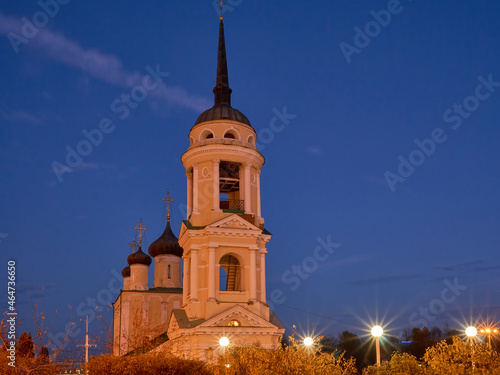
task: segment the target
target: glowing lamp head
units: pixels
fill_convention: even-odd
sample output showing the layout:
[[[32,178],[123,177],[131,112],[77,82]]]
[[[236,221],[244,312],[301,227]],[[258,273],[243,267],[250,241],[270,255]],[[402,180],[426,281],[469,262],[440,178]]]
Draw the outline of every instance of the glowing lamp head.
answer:
[[[305,346],[309,347],[309,346],[313,345],[314,342],[313,338],[309,337],[305,337],[303,341]]]
[[[383,328],[381,326],[377,325],[373,327],[372,326],[371,332],[372,336],[377,337],[381,337],[383,334]]]
[[[475,328],[476,327],[470,326],[466,328],[465,332],[468,337],[475,337],[477,334],[477,329]]]
[[[229,344],[229,339],[226,337],[221,337],[219,341],[219,345],[222,347],[227,347]]]

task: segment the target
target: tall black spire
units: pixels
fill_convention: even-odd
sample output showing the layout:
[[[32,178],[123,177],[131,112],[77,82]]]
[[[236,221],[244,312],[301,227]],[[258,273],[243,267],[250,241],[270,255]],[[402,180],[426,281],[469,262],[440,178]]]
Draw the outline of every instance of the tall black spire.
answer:
[[[232,91],[229,86],[225,42],[223,20],[220,21],[219,32],[218,57],[217,66],[217,72],[216,85],[213,90],[215,98],[214,99],[214,105],[231,106],[231,93]]]
[[[196,121],[195,126],[204,122],[224,119],[236,121],[251,126],[251,125],[247,117],[237,109],[231,107],[231,95],[232,91],[229,85],[226,53],[223,21],[221,16],[220,20],[219,33],[217,72],[216,85],[213,90],[214,96],[214,106],[201,114]],[[222,5],[224,4],[221,0]]]

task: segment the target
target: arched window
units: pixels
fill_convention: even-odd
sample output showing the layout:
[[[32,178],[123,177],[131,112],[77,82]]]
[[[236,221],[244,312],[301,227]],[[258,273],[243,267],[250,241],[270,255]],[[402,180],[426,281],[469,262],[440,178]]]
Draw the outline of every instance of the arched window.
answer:
[[[208,129],[204,129],[200,135],[200,141],[207,140],[205,139],[210,139],[214,138],[214,135],[212,131]]]
[[[170,280],[171,276],[171,265],[169,264],[167,268],[168,277]]]
[[[240,135],[238,131],[232,128],[230,129],[228,129],[224,134],[224,138],[229,139],[235,139],[239,140],[241,139]]]
[[[220,261],[220,291],[240,291],[241,277],[241,267],[236,257],[232,255],[224,255]]]

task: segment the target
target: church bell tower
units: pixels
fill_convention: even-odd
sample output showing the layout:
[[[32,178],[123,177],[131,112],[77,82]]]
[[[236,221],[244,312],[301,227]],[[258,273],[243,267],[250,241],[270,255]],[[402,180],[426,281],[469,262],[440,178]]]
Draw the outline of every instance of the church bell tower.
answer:
[[[260,187],[260,172],[265,159],[255,147],[256,133],[246,116],[231,106],[231,90],[229,86],[224,31],[222,19],[219,26],[219,38],[216,85],[214,89],[214,106],[201,114],[189,134],[190,146],[181,159],[186,170],[187,182],[187,217],[182,226],[179,242],[184,251],[183,305],[190,318],[207,318],[234,304],[244,304],[250,309],[264,318],[269,318],[269,311],[266,302],[265,277],[265,265],[266,245],[271,236],[264,228],[264,221],[261,214]]]
[[[179,245],[183,250],[182,308],[173,309],[167,332],[169,340],[155,350],[158,354],[166,352],[182,357],[214,361],[220,348],[219,339],[223,337],[232,345],[252,345],[258,343],[264,348],[271,349],[277,348],[285,329],[274,313],[270,311],[266,299],[265,259],[271,234],[265,229],[261,211],[260,188],[260,173],[265,160],[255,146],[256,133],[247,117],[231,105],[231,90],[229,86],[223,18],[220,17],[216,84],[214,90],[214,105],[200,115],[189,133],[190,148],[182,155],[181,160],[186,170],[187,184],[187,217],[182,223],[179,236]]]

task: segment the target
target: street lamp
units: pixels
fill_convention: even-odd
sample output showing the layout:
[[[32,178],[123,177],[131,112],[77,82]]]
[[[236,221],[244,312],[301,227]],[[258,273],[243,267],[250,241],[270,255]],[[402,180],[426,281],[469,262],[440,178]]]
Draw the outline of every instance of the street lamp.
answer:
[[[377,365],[380,366],[380,338],[383,334],[383,329],[381,326],[377,325],[372,327],[371,331],[372,337],[373,335],[376,339],[376,349],[377,361]]]
[[[309,348],[310,347],[312,346],[314,342],[313,338],[308,336],[309,337],[305,337],[303,341],[305,346]]]
[[[497,333],[498,331],[497,329],[487,328],[483,329],[480,330],[480,331],[482,334],[487,336],[488,340],[488,348],[491,349],[491,334],[493,333]]]
[[[471,326],[470,326],[466,328],[465,332],[468,338],[471,340],[477,335],[477,329],[475,327]]]
[[[226,337],[221,337],[219,340],[219,345],[224,348],[228,346],[229,344],[229,339]]]

